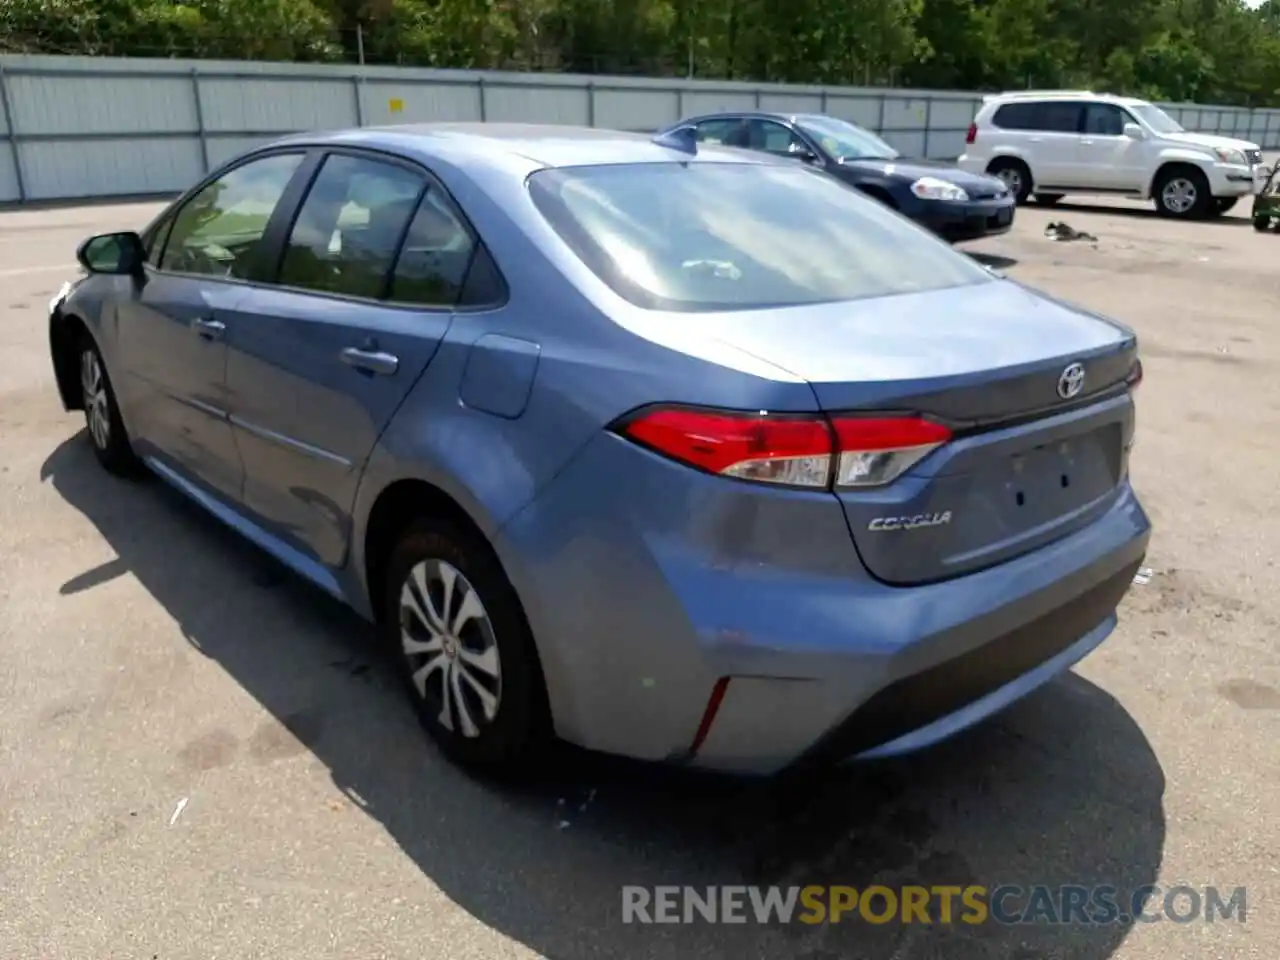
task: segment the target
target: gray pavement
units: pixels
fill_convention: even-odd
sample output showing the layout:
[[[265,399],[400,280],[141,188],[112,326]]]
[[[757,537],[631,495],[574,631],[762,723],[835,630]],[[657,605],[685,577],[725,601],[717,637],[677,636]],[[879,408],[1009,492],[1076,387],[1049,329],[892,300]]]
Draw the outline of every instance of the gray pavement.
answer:
[[[121,205],[0,213],[0,956],[17,960],[498,957],[607,958],[1071,958],[1273,958],[1280,933],[1280,575],[1280,327],[1280,236],[1255,235],[1241,211],[1217,224],[1170,224],[1133,205],[1066,204],[1054,210],[1023,209],[1011,235],[967,247],[1021,280],[1128,322],[1140,332],[1146,364],[1132,474],[1158,527],[1148,561],[1156,574],[1124,602],[1120,630],[1072,675],[979,729],[925,755],[832,775],[814,783],[767,788],[698,780],[572,755],[541,784],[517,790],[480,784],[456,772],[426,743],[359,623],[156,483],[130,484],[104,476],[90,457],[79,417],[59,410],[47,354],[45,303],[68,273],[76,243],[88,233],[143,224],[157,205]],[[1248,886],[1248,922],[1038,926],[628,926],[621,923],[622,884],[1112,884]],[[1041,235],[1051,219],[1097,234],[1098,245],[1053,243]]]

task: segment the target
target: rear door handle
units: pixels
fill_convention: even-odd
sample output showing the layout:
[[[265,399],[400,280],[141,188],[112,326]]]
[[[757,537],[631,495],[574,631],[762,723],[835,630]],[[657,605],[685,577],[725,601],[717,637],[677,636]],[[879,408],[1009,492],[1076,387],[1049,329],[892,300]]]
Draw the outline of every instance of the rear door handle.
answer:
[[[346,348],[341,353],[341,357],[344,362],[355,369],[372,374],[383,375],[393,375],[398,369],[398,357],[381,351],[355,348]]]
[[[223,322],[207,318],[199,318],[191,322],[191,329],[204,339],[211,340],[220,340],[224,336],[226,328]]]

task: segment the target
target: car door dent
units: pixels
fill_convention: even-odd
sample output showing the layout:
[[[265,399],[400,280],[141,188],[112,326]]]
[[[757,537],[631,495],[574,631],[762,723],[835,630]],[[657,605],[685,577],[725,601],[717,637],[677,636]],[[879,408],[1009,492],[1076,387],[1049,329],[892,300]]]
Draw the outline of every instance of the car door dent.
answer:
[[[469,349],[459,389],[459,397],[466,406],[509,420],[519,419],[528,407],[541,355],[539,343],[489,332],[479,338]]]

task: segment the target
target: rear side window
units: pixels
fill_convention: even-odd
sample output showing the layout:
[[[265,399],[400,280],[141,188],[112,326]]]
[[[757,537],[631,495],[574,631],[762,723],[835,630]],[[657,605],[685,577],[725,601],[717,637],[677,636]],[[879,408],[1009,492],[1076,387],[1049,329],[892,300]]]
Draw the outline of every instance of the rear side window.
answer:
[[[1001,129],[1016,130],[1030,130],[1046,132],[1079,132],[1082,104],[1063,101],[1041,101],[1037,102],[1020,102],[1005,104],[998,108],[992,118],[993,125]]]
[[[431,188],[422,199],[411,222],[393,274],[389,298],[393,301],[433,306],[452,306],[459,302],[476,246],[448,198],[439,189]]]
[[[370,299],[382,297],[403,237],[426,184],[426,178],[404,167],[361,157],[332,155],[325,160],[300,209],[285,247],[279,278],[280,284],[323,292]]]
[[[970,259],[872,199],[821,173],[791,165],[696,162],[593,166],[542,170],[529,177],[530,194],[539,210],[582,261],[620,296],[644,308],[693,312],[758,308],[851,300],[989,282],[992,276]]]

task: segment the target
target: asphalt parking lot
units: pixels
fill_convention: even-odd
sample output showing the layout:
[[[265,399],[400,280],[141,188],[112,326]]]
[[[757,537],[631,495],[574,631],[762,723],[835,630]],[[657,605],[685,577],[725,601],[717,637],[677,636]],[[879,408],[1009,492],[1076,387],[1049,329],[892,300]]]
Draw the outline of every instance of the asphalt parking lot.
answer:
[[[1218,223],[1172,224],[1129,204],[1024,208],[1011,235],[966,247],[1019,280],[1123,320],[1139,330],[1146,365],[1132,475],[1157,527],[1148,562],[1155,575],[1124,601],[1120,630],[1071,675],[977,730],[926,754],[773,789],[697,780],[572,756],[542,784],[518,789],[480,785],[454,770],[428,746],[359,623],[156,483],[126,484],[99,471],[84,439],[82,418],[59,410],[47,352],[45,303],[71,270],[75,244],[90,233],[144,224],[156,204],[0,212],[0,955],[17,960],[485,957],[903,959],[1273,958],[1280,935],[1280,520],[1280,238],[1251,230],[1246,207]],[[1019,926],[872,925],[855,919],[831,926],[623,925],[620,888],[629,884],[842,884],[1068,885],[1247,887],[1247,920]],[[1065,221],[1099,240],[1059,244],[1042,236],[1049,221]]]

